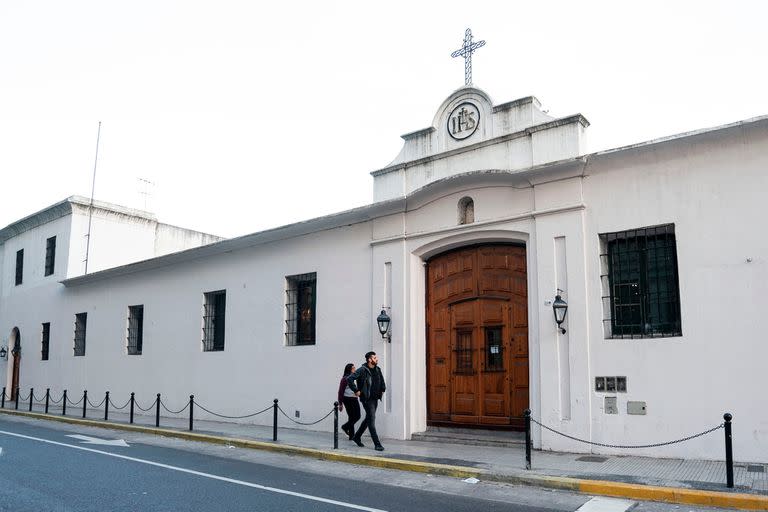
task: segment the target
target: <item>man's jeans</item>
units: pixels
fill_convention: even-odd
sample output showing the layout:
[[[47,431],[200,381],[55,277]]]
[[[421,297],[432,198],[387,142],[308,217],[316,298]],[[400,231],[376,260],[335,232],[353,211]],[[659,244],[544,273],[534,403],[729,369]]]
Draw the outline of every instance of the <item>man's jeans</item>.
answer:
[[[377,433],[375,424],[376,416],[376,412],[379,400],[369,400],[361,402],[366,414],[365,418],[356,433],[355,438],[359,440],[364,433],[368,429],[375,446],[381,446]]]

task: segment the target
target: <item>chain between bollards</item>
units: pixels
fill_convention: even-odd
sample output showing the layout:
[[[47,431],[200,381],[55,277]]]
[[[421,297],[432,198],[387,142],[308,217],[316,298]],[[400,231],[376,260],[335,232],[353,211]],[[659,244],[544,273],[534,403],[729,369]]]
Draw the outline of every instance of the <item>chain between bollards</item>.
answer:
[[[273,401],[273,441],[277,441],[277,435],[278,415],[278,400],[276,397]]]
[[[158,427],[160,426],[160,410],[161,394],[157,392],[156,407],[156,419],[155,426]]]
[[[50,389],[51,388],[46,388],[45,405],[45,414],[48,414],[49,410]]]
[[[194,398],[194,394],[190,395],[189,408],[189,430],[192,431],[193,429],[193,420]]]
[[[334,422],[333,435],[334,449],[338,449],[338,439],[339,417],[339,402],[335,400],[334,404]]]
[[[134,420],[134,413],[135,393],[131,391],[130,398],[130,407],[129,420],[130,424],[133,424]]]
[[[732,415],[729,413],[725,413],[723,417],[725,421],[724,425],[725,437],[725,447],[726,469],[727,488],[734,488],[733,458],[732,445],[732,423],[731,425]]]
[[[525,448],[526,466],[526,470],[530,470],[532,466],[531,457],[531,412],[529,408],[524,411],[525,425]]]

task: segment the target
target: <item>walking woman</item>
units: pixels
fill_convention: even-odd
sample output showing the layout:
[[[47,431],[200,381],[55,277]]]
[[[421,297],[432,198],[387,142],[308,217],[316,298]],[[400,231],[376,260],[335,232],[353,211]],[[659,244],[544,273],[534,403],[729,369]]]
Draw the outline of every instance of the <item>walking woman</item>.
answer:
[[[354,439],[355,423],[360,419],[361,415],[360,407],[358,398],[350,388],[347,382],[347,377],[355,371],[355,365],[352,363],[347,363],[344,369],[344,373],[339,384],[338,395],[339,409],[341,412],[346,405],[348,421],[340,427],[348,436],[350,440]]]

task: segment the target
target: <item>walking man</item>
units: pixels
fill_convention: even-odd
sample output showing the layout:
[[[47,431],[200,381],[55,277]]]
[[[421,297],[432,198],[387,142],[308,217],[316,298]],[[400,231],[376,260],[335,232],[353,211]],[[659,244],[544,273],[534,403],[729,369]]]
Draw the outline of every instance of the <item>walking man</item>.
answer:
[[[346,378],[350,388],[360,400],[366,415],[364,420],[353,437],[353,441],[360,447],[364,446],[361,440],[362,434],[368,429],[377,451],[383,451],[384,449],[380,442],[376,429],[375,422],[378,403],[386,389],[384,377],[378,365],[378,358],[375,352],[371,351],[365,354],[366,362]]]

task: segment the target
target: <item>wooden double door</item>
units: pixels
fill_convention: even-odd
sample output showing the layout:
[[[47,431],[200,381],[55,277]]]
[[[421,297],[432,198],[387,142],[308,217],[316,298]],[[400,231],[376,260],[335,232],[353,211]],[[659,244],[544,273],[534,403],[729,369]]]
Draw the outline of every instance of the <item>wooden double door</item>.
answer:
[[[529,404],[527,283],[525,247],[510,245],[486,245],[464,248],[437,256],[428,262],[427,279],[427,340],[428,420],[429,424],[476,425],[522,428],[522,414]]]

